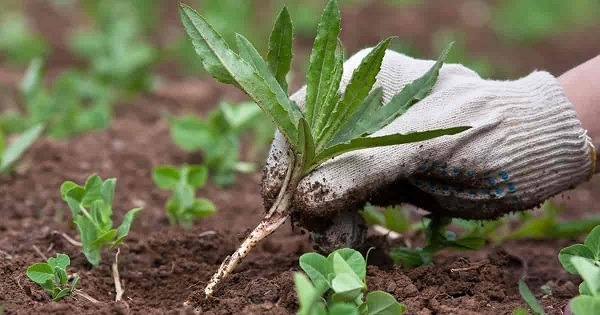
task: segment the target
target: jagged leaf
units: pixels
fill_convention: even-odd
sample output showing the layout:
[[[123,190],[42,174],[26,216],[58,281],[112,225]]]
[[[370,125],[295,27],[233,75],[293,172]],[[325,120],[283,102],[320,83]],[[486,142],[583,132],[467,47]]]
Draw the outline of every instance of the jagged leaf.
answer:
[[[293,43],[293,26],[288,9],[284,7],[277,18],[269,39],[269,44],[267,58],[267,62],[270,70],[283,90],[287,93],[288,87],[286,77],[291,68],[291,64],[293,55],[292,47]]]
[[[297,145],[296,136],[297,129],[293,119],[293,111],[291,104],[287,107],[279,102],[276,92],[272,90],[266,80],[260,76],[254,68],[229,48],[225,41],[212,27],[205,19],[189,6],[181,4],[180,9],[181,20],[196,49],[209,72],[218,79],[227,83],[233,83],[243,90],[260,106],[286,137],[294,149]]]
[[[307,77],[307,88],[305,106],[305,117],[310,126],[314,126],[316,118],[322,113],[321,108],[325,101],[330,87],[334,78],[332,74],[336,66],[336,56],[335,52],[338,45],[338,35],[340,31],[340,25],[341,21],[339,7],[337,1],[331,0],[328,3],[321,17],[318,25],[317,32],[310,58],[310,62]],[[330,113],[323,113],[326,115]]]

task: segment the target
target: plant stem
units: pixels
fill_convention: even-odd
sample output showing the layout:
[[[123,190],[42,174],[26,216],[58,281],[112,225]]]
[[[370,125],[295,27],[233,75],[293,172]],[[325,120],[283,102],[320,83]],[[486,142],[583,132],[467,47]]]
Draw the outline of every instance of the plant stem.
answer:
[[[122,288],[118,268],[118,256],[120,252],[120,249],[117,249],[117,253],[116,253],[114,261],[111,267],[112,267],[112,271],[115,288],[116,295],[115,298],[115,302],[119,302],[122,298],[124,291]]]
[[[215,287],[233,271],[241,261],[260,241],[269,235],[282,225],[286,221],[289,216],[290,208],[291,203],[302,174],[300,165],[295,164],[293,159],[289,165],[285,180],[275,202],[266,215],[256,228],[249,234],[243,242],[233,254],[225,258],[218,270],[211,278],[207,286],[204,291],[206,296],[212,296]]]

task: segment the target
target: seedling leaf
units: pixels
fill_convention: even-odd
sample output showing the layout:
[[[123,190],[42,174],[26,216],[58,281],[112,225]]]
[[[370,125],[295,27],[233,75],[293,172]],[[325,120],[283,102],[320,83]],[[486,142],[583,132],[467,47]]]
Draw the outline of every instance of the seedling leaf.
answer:
[[[522,297],[527,303],[533,312],[538,315],[544,315],[545,313],[543,308],[533,294],[529,288],[523,280],[519,280],[519,291]]]
[[[328,259],[321,255],[316,253],[306,253],[300,256],[299,262],[300,266],[305,273],[309,276],[313,284],[318,288],[320,292],[324,292],[330,288],[328,277],[329,274],[333,273],[333,270],[331,262]]]
[[[344,248],[335,251],[329,255],[327,259],[334,268],[335,271],[335,256],[338,255],[351,269],[354,273],[360,280],[364,282],[366,277],[366,262],[364,258],[361,253],[355,250],[348,248]],[[344,271],[336,271],[336,275],[338,273]]]
[[[162,189],[174,189],[178,183],[180,179],[179,172],[175,167],[166,165],[168,166],[159,166],[154,169],[153,174],[153,179],[157,186]]]
[[[599,267],[588,259],[581,257],[576,256],[571,258],[571,263],[578,273],[584,280],[589,292],[594,296],[600,296],[600,267]]]
[[[582,257],[588,259],[592,261],[594,260],[594,255],[590,248],[582,244],[574,244],[561,250],[558,256],[559,260],[562,265],[564,269],[573,274],[578,274],[577,269],[573,265],[570,260],[574,257]]]
[[[584,245],[590,249],[593,254],[594,259],[596,260],[600,260],[600,225],[596,227],[589,233],[584,242]]]
[[[366,297],[367,310],[366,315],[396,315],[401,314],[406,311],[406,307],[402,304],[398,303],[394,297],[388,293],[381,291],[377,291],[373,292],[370,292]]]
[[[36,263],[28,267],[27,272],[27,276],[34,282],[39,284],[43,284],[50,280],[54,279],[54,270],[49,264],[45,263]]]
[[[0,165],[0,172],[6,171],[10,166],[16,162],[23,153],[39,138],[42,133],[44,128],[43,125],[39,124],[31,128],[26,131],[11,143],[2,154]]]
[[[117,238],[115,242],[116,245],[120,244],[122,241],[128,234],[130,230],[131,226],[132,223],[135,218],[142,209],[140,208],[136,208],[131,210],[126,213],[120,226],[118,227],[117,232]]]
[[[591,315],[600,314],[600,298],[593,296],[582,295],[573,299],[569,304],[572,314],[581,315]]]

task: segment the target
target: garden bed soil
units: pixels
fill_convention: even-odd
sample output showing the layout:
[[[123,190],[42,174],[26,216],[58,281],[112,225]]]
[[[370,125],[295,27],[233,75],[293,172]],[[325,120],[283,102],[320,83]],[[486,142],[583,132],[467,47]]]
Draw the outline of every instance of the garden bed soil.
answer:
[[[177,80],[168,80],[155,92],[121,104],[116,109],[116,118],[109,129],[75,137],[66,142],[44,139],[36,143],[24,157],[16,173],[0,178],[0,300],[6,314],[162,314],[166,313],[243,314],[290,314],[298,310],[292,275],[298,269],[298,256],[313,249],[308,236],[287,224],[258,246],[216,292],[213,299],[205,299],[201,293],[209,278],[226,256],[233,252],[241,240],[260,220],[264,212],[260,192],[260,173],[242,175],[232,187],[223,190],[210,184],[197,193],[214,201],[218,209],[216,214],[200,221],[188,230],[168,225],[163,206],[169,194],[156,188],[151,179],[151,168],[163,164],[200,163],[200,157],[183,153],[171,141],[163,113],[204,113],[215,106],[222,97],[241,101],[241,94],[210,79],[190,80],[176,76]],[[578,277],[569,274],[561,268],[557,258],[558,251],[576,240],[520,240],[491,245],[474,252],[443,251],[435,256],[434,265],[408,269],[392,265],[380,253],[371,257],[367,275],[368,289],[388,291],[408,306],[408,314],[511,314],[516,307],[524,306],[517,288],[518,278],[524,278],[550,314],[560,314],[570,298],[577,294]],[[124,300],[115,304],[113,281],[108,264],[113,258],[105,252],[102,265],[92,269],[78,249],[55,232],[63,232],[75,237],[69,209],[60,198],[59,187],[64,180],[84,181],[91,173],[118,178],[114,207],[118,223],[128,209],[142,206],[144,210],[134,224],[119,257],[121,277],[125,291]],[[377,41],[369,36],[406,35],[416,42],[429,42],[420,36],[428,31],[412,23],[420,18],[398,18],[398,12],[373,5],[365,8],[347,10],[343,36],[351,52]],[[584,33],[569,38],[580,38],[580,44],[559,45],[551,41],[521,56],[504,54],[505,47],[496,39],[489,43],[469,43],[485,50],[503,46],[496,54],[519,72],[526,72],[532,67],[563,71],[583,60],[585,52],[600,48],[599,39],[588,40]],[[79,289],[102,302],[95,305],[80,297],[69,297],[61,302],[52,302],[47,294],[25,276],[27,266],[59,252],[69,254],[73,260],[68,272],[80,275]],[[568,216],[579,217],[594,211],[589,207],[597,204],[598,184],[570,193]],[[433,22],[452,21],[457,16],[447,12],[463,7],[458,5],[436,15],[431,7],[410,11]],[[13,87],[23,72],[15,76],[13,70],[1,68],[0,81]],[[58,49],[56,67],[61,67],[71,59],[64,50]],[[561,47],[577,47],[581,54],[570,55],[568,62],[559,56],[569,55]],[[544,295],[539,292],[542,285],[549,285],[553,295]],[[371,237],[370,242],[381,249],[381,238]],[[467,37],[474,41],[489,37],[481,35]],[[193,302],[191,306],[182,306],[187,299]],[[535,60],[536,55],[551,56]],[[417,48],[428,49],[426,43]]]

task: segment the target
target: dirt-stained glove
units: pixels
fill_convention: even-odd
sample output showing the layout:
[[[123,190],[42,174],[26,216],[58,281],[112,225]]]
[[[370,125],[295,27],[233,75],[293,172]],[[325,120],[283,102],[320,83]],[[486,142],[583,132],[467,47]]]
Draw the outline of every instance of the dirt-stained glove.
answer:
[[[481,219],[494,218],[511,211],[527,209],[538,204],[547,198],[570,188],[587,179],[592,175],[595,164],[592,144],[555,77],[546,72],[535,72],[517,81],[495,81],[482,79],[476,73],[461,65],[449,64],[442,67],[438,81],[430,94],[374,136],[459,126],[473,126],[468,131],[452,136],[445,136],[423,142],[362,150],[344,154],[325,163],[303,179],[298,187],[294,202],[295,213],[303,217],[316,218],[332,217],[346,209],[355,209],[374,197],[385,203],[401,200],[408,201],[437,214],[466,218]],[[387,50],[375,87],[383,87],[385,104],[407,84],[421,76],[433,65],[434,61],[420,60]],[[267,161],[263,183],[263,196],[268,206],[279,190],[287,165],[287,146],[282,136],[277,133]],[[364,50],[351,57],[344,65],[343,91],[352,73],[369,50]],[[302,107],[304,99],[305,88],[291,97]]]

